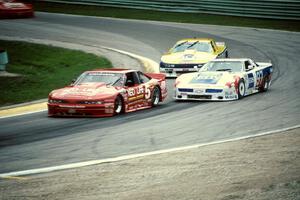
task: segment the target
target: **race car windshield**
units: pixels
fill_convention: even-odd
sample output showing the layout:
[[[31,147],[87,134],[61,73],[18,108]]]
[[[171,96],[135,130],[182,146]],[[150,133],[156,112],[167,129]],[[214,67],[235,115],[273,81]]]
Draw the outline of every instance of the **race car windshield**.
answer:
[[[200,71],[224,71],[237,72],[241,72],[243,69],[243,63],[240,61],[228,61],[224,62],[220,61],[213,61],[206,64],[202,67]]]
[[[86,83],[100,83],[100,82],[104,83],[108,85],[121,85],[122,83],[123,78],[123,74],[115,73],[97,72],[87,72],[89,73],[85,73],[79,77],[79,78],[75,83],[75,85],[78,85]]]
[[[203,42],[198,41],[194,42],[185,42],[175,45],[175,48],[174,46],[171,52],[173,53],[182,52],[184,52],[186,50],[195,50],[201,52],[212,53],[213,51],[213,50],[210,43],[206,42]]]

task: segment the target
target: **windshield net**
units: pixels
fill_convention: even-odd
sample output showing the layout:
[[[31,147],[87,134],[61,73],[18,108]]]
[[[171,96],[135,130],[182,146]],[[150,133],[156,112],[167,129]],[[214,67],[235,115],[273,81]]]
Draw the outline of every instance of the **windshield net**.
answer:
[[[195,50],[201,52],[205,52],[209,53],[213,52],[213,50],[210,43],[208,42],[202,42],[197,41],[193,42],[183,42],[174,46],[172,50],[172,53],[180,52],[184,52],[186,50]]]
[[[237,72],[241,72],[243,69],[243,63],[240,61],[213,61],[206,64],[202,67],[200,71],[224,71]]]

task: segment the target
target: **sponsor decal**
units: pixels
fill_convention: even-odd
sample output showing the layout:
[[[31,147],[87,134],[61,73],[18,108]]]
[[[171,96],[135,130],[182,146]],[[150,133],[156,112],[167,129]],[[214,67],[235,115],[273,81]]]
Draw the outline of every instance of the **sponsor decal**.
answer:
[[[200,94],[204,93],[204,90],[202,89],[194,89],[194,92]]]
[[[225,95],[225,99],[236,99],[238,97],[235,95]]]
[[[145,99],[150,99],[151,95],[151,91],[149,87],[146,88]]]
[[[143,86],[139,86],[141,87],[138,87],[137,92],[137,94],[144,94],[145,91]]]
[[[194,58],[194,55],[192,54],[185,54],[183,58],[185,60],[190,60]]]
[[[128,100],[130,101],[134,101],[140,99],[144,99],[145,90],[143,86],[138,86],[140,87],[130,88],[128,90]]]
[[[132,97],[133,99],[131,100],[137,100],[133,102],[129,102],[128,105],[132,106],[133,105],[137,105],[137,103],[142,103],[144,100],[140,98],[139,100],[137,97]]]
[[[201,74],[201,72],[198,76],[193,78],[190,83],[193,84],[216,84],[222,76],[223,75],[222,73],[218,74]]]
[[[257,81],[256,82],[256,86],[259,86],[263,84],[263,74],[264,76],[263,71],[259,70],[261,71],[256,71],[256,75]]]
[[[253,73],[250,73],[247,75],[248,79],[248,89],[251,88],[255,87],[254,86],[254,77]]]
[[[128,96],[130,97],[135,96],[135,88],[129,88],[128,91]]]

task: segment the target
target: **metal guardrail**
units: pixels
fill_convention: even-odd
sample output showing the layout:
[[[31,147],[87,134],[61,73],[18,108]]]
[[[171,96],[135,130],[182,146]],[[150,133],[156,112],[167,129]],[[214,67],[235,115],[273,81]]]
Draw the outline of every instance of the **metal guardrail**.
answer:
[[[173,12],[196,13],[203,13],[225,15],[239,16],[248,17],[267,18],[276,19],[287,19],[300,20],[300,0],[151,0],[83,0],[42,0],[47,2],[66,3],[72,4],[91,5],[114,7],[128,8],[141,9],[163,11]]]

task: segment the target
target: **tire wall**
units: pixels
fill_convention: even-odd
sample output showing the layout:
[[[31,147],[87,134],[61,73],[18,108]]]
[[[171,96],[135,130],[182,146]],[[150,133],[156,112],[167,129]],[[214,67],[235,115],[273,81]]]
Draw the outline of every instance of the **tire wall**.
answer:
[[[278,19],[283,19],[300,20],[300,0],[42,0],[47,2],[68,3],[74,4],[103,6],[112,7],[130,8],[139,9],[154,10],[172,12],[197,13],[202,13],[215,14],[236,16],[251,17],[263,18]]]

